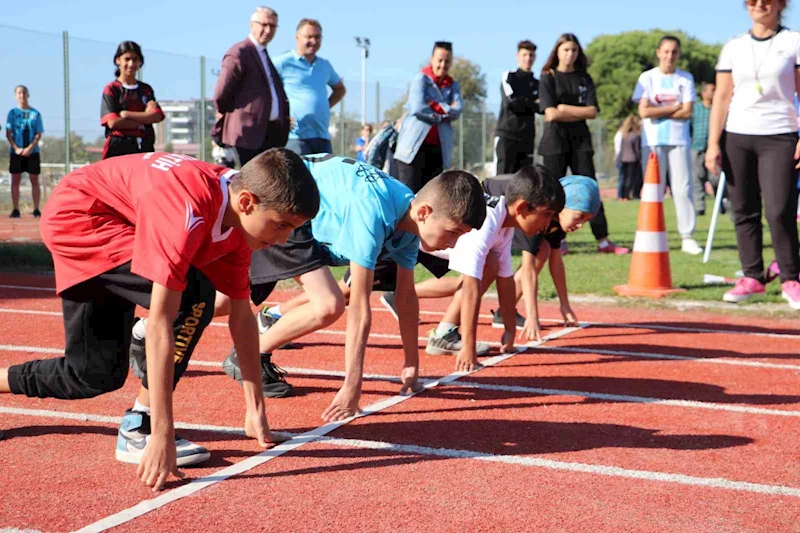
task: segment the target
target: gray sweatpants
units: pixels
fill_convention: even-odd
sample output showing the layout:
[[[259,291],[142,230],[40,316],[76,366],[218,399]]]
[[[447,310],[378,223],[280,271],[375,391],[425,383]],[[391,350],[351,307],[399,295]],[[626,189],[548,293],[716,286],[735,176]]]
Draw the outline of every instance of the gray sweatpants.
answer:
[[[669,171],[671,193],[674,201],[676,211],[678,230],[682,238],[692,238],[696,227],[696,215],[694,203],[694,183],[689,146],[658,146],[654,147],[642,146],[642,161],[645,174],[650,152],[655,152],[659,162],[661,192],[665,192],[667,171]]]

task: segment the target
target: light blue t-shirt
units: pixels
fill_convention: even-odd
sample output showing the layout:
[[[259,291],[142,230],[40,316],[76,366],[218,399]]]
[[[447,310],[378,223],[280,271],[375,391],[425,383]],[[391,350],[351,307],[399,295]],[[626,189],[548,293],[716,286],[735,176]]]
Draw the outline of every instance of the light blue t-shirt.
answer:
[[[17,107],[10,110],[7,116],[6,128],[8,132],[12,133],[16,145],[21,148],[28,146],[33,140],[36,134],[44,132],[41,114],[35,108],[22,109]],[[32,153],[39,153],[39,147],[37,143]]]
[[[321,199],[319,212],[311,222],[313,237],[326,248],[335,265],[345,265],[352,261],[365,268],[374,270],[379,259],[394,261],[402,268],[413,270],[416,264],[419,245],[419,236],[395,229],[408,210],[414,195],[408,187],[373,166],[348,158],[324,154],[304,156],[305,163],[311,172],[319,189]]]
[[[330,140],[330,134],[328,130],[330,121],[330,107],[328,101],[328,86],[332,87],[340,83],[341,79],[332,66],[329,61],[317,56],[312,64],[303,57],[293,50],[281,55],[275,60],[274,65],[282,80],[285,92],[289,101],[290,113],[296,121],[296,126],[290,131],[289,139],[305,139],[320,138]]]

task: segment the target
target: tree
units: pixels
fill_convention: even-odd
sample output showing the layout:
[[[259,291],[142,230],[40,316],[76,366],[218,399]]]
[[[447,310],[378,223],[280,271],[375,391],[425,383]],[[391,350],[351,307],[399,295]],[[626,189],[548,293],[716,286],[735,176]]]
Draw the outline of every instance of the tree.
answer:
[[[677,68],[688,71],[693,75],[698,86],[702,81],[713,82],[715,77],[715,67],[721,48],[720,44],[707,44],[680,31],[667,31],[656,29],[648,31],[634,31],[613,35],[600,35],[586,46],[586,53],[590,60],[589,72],[596,85],[601,117],[610,121],[610,128],[615,129],[626,116],[635,111],[636,104],[630,100],[638,77],[642,72],[657,66],[655,52],[659,39],[665,35],[674,35],[681,39],[681,58]]]

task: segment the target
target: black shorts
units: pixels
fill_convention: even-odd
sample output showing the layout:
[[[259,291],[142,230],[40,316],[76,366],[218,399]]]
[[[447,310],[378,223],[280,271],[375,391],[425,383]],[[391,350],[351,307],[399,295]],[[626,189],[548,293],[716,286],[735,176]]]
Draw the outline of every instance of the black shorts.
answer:
[[[122,155],[128,155],[132,154],[154,152],[154,139],[131,137],[108,136],[103,151],[102,159],[106,159]]]
[[[512,245],[512,250],[524,252],[528,252],[535,256],[539,251],[542,242],[546,240],[552,249],[559,248],[562,241],[566,234],[562,231],[555,231],[551,233],[534,235],[533,237],[528,237],[519,229],[515,229]]]
[[[374,271],[373,291],[390,292],[395,291],[397,280],[397,263],[389,260],[379,260]],[[441,278],[449,272],[449,261],[420,251],[418,255],[417,263],[422,265],[437,278]],[[349,287],[350,281],[350,271],[348,267],[343,279]]]
[[[312,235],[310,222],[292,231],[285,245],[276,245],[254,252],[252,256],[250,269],[251,299],[257,305],[264,301],[272,291],[278,281],[287,280],[331,264],[330,257],[317,240]]]
[[[40,153],[34,153],[27,157],[26,157],[13,153],[10,156],[9,173],[13,174],[28,173],[34,175],[38,175],[41,173],[40,158]]]

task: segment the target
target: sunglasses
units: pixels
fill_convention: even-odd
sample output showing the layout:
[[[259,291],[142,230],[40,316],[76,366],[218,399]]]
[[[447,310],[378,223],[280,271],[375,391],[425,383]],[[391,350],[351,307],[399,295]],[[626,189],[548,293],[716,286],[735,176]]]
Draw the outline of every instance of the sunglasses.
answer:
[[[758,4],[759,0],[746,0],[744,3],[750,7],[754,7]],[[773,4],[773,0],[760,0],[762,4],[764,7],[768,7],[772,5]]]

